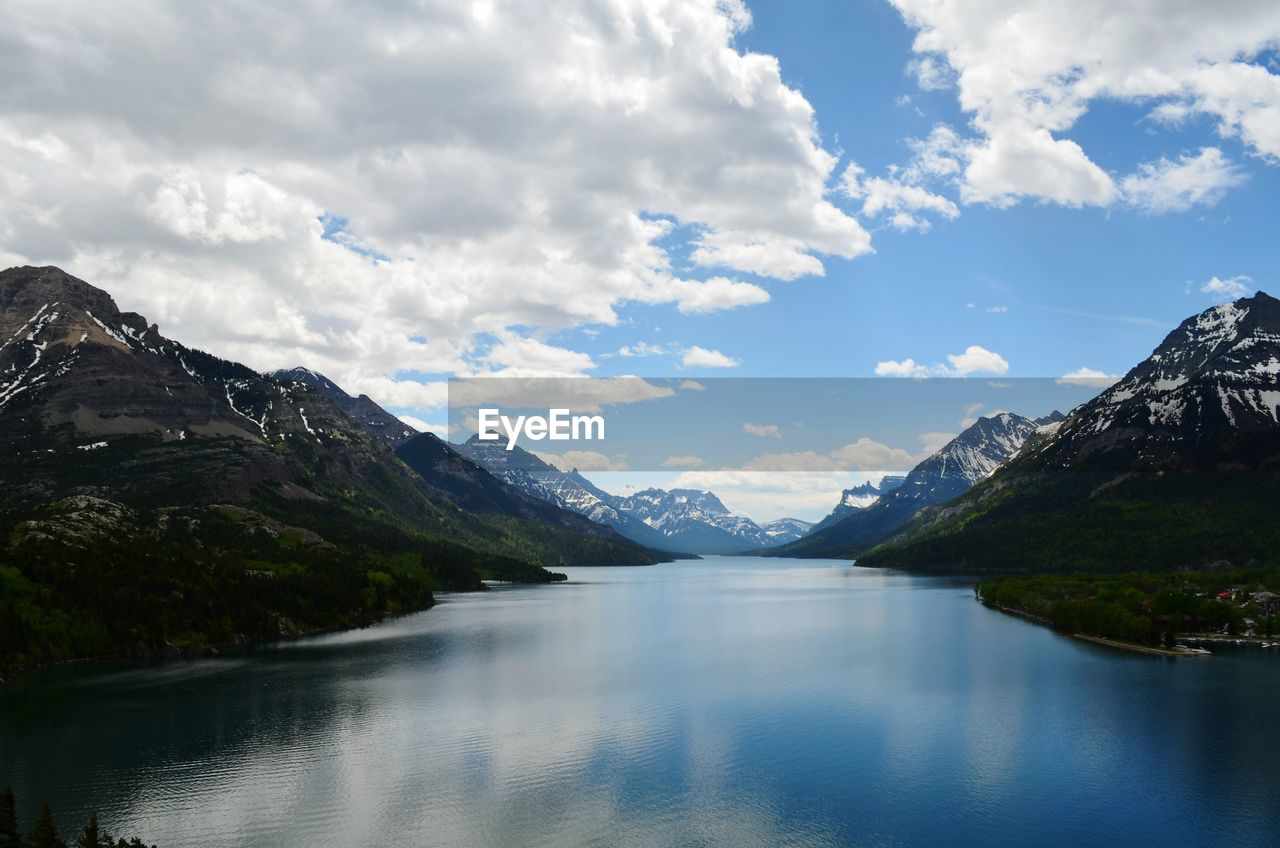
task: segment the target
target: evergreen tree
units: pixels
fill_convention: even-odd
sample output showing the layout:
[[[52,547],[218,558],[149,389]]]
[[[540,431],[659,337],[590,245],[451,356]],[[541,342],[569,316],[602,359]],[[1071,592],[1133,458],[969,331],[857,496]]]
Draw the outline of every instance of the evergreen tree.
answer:
[[[13,792],[11,787],[6,786],[0,794],[0,848],[21,848],[21,840],[17,825],[16,806]]]
[[[52,817],[49,805],[45,803],[35,827],[29,835],[27,845],[31,848],[66,848],[66,844],[58,836]]]
[[[97,813],[95,811],[90,814],[89,820],[80,836],[76,841],[75,848],[101,848],[103,841],[110,845],[110,838],[100,833]]]

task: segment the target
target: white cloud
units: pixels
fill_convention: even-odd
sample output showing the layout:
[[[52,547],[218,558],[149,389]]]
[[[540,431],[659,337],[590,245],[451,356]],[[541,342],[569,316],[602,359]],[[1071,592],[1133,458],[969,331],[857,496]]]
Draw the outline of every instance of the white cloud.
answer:
[[[663,356],[667,354],[666,349],[659,345],[653,345],[646,342],[640,342],[634,345],[620,347],[615,354],[622,357],[644,357]]]
[[[987,307],[984,311],[989,314],[1008,314],[1008,307],[1003,305],[994,305],[996,306]]]
[[[533,407],[541,408],[564,407],[579,412],[598,412],[607,406],[651,401],[674,396],[676,391],[669,386],[651,383],[642,378],[627,376],[603,378],[588,378],[573,376],[551,378],[543,377],[509,379],[487,375],[470,379],[458,379],[447,384],[448,403],[452,412],[462,413],[480,406]]]
[[[768,292],[758,285],[719,277],[714,277],[703,281],[671,279],[654,290],[652,298],[647,295],[636,298],[643,301],[656,302],[674,300],[681,313],[704,313],[764,303],[770,300]]]
[[[868,218],[886,217],[890,225],[901,231],[915,230],[926,233],[933,224],[926,214],[954,220],[960,213],[955,202],[933,190],[938,185],[951,185],[960,167],[957,159],[959,142],[954,132],[944,125],[937,125],[926,139],[910,139],[907,144],[913,151],[913,157],[905,167],[891,166],[887,177],[864,177],[865,170],[854,161],[845,168],[839,186],[848,197],[862,200],[861,214]]]
[[[456,3],[347,6],[296,0],[284,8],[237,0],[219,6],[123,0],[107,16],[86,0],[57,3],[17,0],[0,10],[0,53],[5,56],[6,94],[0,112],[0,254],[17,263],[53,263],[110,290],[125,308],[143,312],[176,338],[263,369],[306,363],[346,386],[372,386],[374,399],[391,404],[388,385],[414,381],[403,373],[443,375],[505,368],[576,374],[591,367],[587,356],[544,341],[557,329],[618,323],[617,308],[627,302],[670,304],[689,314],[767,302],[764,286],[733,279],[733,271],[780,279],[821,272],[824,256],[853,257],[870,249],[867,231],[828,199],[838,155],[822,147],[809,101],[784,83],[775,57],[741,50],[735,40],[751,19],[740,3],[705,0],[512,2],[476,14]],[[729,273],[701,281],[675,269],[673,257],[688,249]],[[512,333],[543,339],[537,348],[517,349]]]
[[[727,368],[739,366],[739,361],[728,356],[717,350],[710,350],[696,345],[689,348],[683,353],[682,364],[686,367],[719,368]]]
[[[700,457],[689,455],[683,455],[679,456],[669,456],[660,464],[664,467],[671,468],[696,468],[704,465],[704,460]]]
[[[443,439],[447,437],[448,426],[444,424],[434,424],[417,417],[410,415],[403,414],[396,416],[399,420],[420,433],[430,432]]]
[[[878,362],[875,367],[875,374],[879,376],[900,377],[924,377],[929,375],[929,368],[923,365],[917,364],[913,359],[909,358],[901,361],[890,360]]]
[[[1100,388],[1105,388],[1115,383],[1121,378],[1117,375],[1110,375],[1102,371],[1086,367],[1082,367],[1065,374],[1055,380],[1058,385],[1076,385]]]
[[[1165,3],[1158,7],[1098,0],[1062,3],[1057,0],[891,0],[915,30],[916,78],[927,88],[953,73],[960,107],[970,115],[978,137],[965,145],[962,195],[965,201],[1007,205],[1027,197],[1073,206],[1111,204],[1126,194],[1075,140],[1065,137],[1096,99],[1116,100],[1147,108],[1157,121],[1174,122],[1199,114],[1215,119],[1220,136],[1239,139],[1247,150],[1271,162],[1280,161],[1280,80],[1259,57],[1280,40],[1280,6],[1268,0],[1243,0],[1233,4]],[[1159,179],[1160,163],[1139,171],[1131,188],[1140,203],[1147,198],[1142,179]],[[1177,203],[1196,197],[1196,188],[1171,195]],[[1170,199],[1163,186],[1153,199],[1157,204]],[[927,59],[947,73],[924,64]]]
[[[948,355],[947,359],[951,364],[951,371],[956,376],[966,376],[976,373],[1003,374],[1008,371],[1009,364],[1002,356],[977,345],[971,345],[961,354]]]
[[[747,422],[742,425],[742,430],[747,433],[755,436],[762,437],[781,438],[781,431],[779,425],[762,425]]]
[[[899,361],[891,360],[878,362],[875,367],[875,374],[879,376],[924,378],[932,376],[943,377],[964,377],[979,373],[1002,374],[1008,372],[1009,364],[1001,355],[977,345],[970,345],[963,353],[947,355],[948,365],[938,363],[931,365],[920,364],[911,358]]]
[[[1248,179],[1234,164],[1226,160],[1220,149],[1206,146],[1195,155],[1183,154],[1176,161],[1165,158],[1141,165],[1138,172],[1124,179],[1122,189],[1127,202],[1144,211],[1155,214],[1184,211],[1196,205],[1212,206],[1217,204],[1229,189],[1244,184]]]
[[[749,471],[853,471],[886,472],[911,469],[918,461],[906,450],[889,446],[866,437],[861,437],[855,442],[847,444],[834,451],[823,453],[809,451],[763,454],[744,463],[743,468]]]
[[[693,391],[704,391],[706,390],[705,386],[698,382],[693,380],[684,380],[679,385],[680,390]]]
[[[767,234],[747,234],[733,231],[708,232],[698,240],[698,246],[690,258],[700,266],[726,266],[777,279],[788,280],[807,275],[823,276],[824,270],[821,260],[806,251],[804,242],[794,238],[781,238]],[[850,256],[865,252],[871,248],[869,236],[860,248]]]
[[[538,451],[531,451],[540,459],[561,471],[567,472],[576,469],[583,472],[592,471],[600,472],[613,471],[624,471],[628,469],[627,458],[621,455],[611,457],[596,451],[568,451],[563,454],[546,453]]]
[[[1214,276],[1202,286],[1200,290],[1218,300],[1227,301],[1235,300],[1247,296],[1254,290],[1252,278],[1244,275],[1239,275],[1224,280]]]

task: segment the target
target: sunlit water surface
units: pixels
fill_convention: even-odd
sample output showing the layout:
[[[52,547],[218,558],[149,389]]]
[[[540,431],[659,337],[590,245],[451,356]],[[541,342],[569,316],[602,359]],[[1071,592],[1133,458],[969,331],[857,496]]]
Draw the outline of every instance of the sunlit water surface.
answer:
[[[360,631],[284,643],[209,660],[83,664],[38,672],[0,689],[0,783],[13,782],[28,823],[39,800],[50,800],[66,833],[96,803],[109,826],[170,848],[197,846],[731,846],[1280,845],[1280,652],[1231,645],[1207,659],[1175,661],[1120,653],[1067,638],[979,606],[969,581],[887,573],[834,562],[711,558],[647,568],[573,569],[570,583],[447,597],[430,611]]]

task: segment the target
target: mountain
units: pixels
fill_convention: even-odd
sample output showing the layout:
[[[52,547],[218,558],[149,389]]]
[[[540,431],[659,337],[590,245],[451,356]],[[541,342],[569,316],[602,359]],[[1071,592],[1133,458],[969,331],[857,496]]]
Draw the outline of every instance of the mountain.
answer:
[[[612,499],[612,505],[620,511],[640,520],[667,539],[670,548],[702,554],[721,554],[768,546],[774,543],[768,532],[749,518],[733,515],[712,492],[689,489],[671,489],[650,488]]]
[[[770,540],[770,543],[775,545],[788,543],[803,537],[809,533],[815,525],[810,522],[788,517],[766,522],[760,525]]]
[[[366,432],[383,440],[394,447],[413,437],[416,431],[382,408],[366,395],[362,394],[356,397],[350,395],[325,376],[309,369],[302,366],[270,372],[269,376],[280,382],[305,384],[317,390],[344,412],[349,419]]]
[[[499,478],[531,496],[560,505],[616,530],[621,535],[652,550],[701,554],[719,554],[769,546],[794,538],[802,522],[792,518],[776,522],[772,533],[750,519],[732,514],[713,493],[694,490],[665,490],[653,488],[625,495],[613,495],[598,488],[576,470],[563,472],[518,446],[508,451],[505,439],[481,441],[475,436],[455,448]]]
[[[655,555],[568,513],[510,498],[503,512],[500,483],[476,469],[462,475],[413,470],[393,454],[385,434],[371,435],[364,421],[354,420],[322,388],[305,381],[272,377],[169,340],[141,316],[120,311],[107,293],[52,267],[0,271],[0,532],[0,635],[0,668],[90,654],[153,649],[166,643],[195,645],[319,628],[362,624],[390,611],[429,606],[433,588],[476,588],[481,576],[526,580],[553,579],[540,565],[654,562]],[[488,487],[489,503],[474,510],[476,488]]]
[[[612,529],[627,539],[651,549],[665,551],[673,550],[665,535],[615,506],[616,497],[595,486],[575,469],[564,473],[518,445],[508,451],[505,438],[483,442],[473,435],[466,443],[454,446],[457,451],[493,475],[529,496],[571,511]]]
[[[884,494],[901,486],[906,477],[898,475],[885,475],[878,484],[867,482],[843,491],[839,502],[830,514],[812,527],[812,532],[816,532],[837,523],[850,515],[873,505]]]
[[[400,444],[395,450],[396,455],[413,470],[447,490],[453,502],[462,508],[474,513],[518,518],[560,528],[627,548],[635,547],[607,525],[596,521],[561,503],[529,494],[520,486],[512,485],[489,472],[432,433],[421,433]]]
[[[830,558],[854,557],[881,541],[911,519],[925,507],[945,502],[963,493],[1016,453],[1027,438],[1041,426],[1051,426],[1061,413],[1038,421],[1007,412],[979,419],[946,445],[913,468],[900,485],[880,495],[869,505],[795,542],[765,551],[761,555]]]
[[[1181,322],[1152,353],[1112,387],[1076,409],[1055,428],[1032,441],[1016,458],[957,502],[923,513],[899,536],[861,560],[867,563],[935,568],[1026,571],[1155,569],[1275,563],[1280,555],[1280,536],[1273,507],[1280,495],[1280,300],[1263,293],[1212,308]]]

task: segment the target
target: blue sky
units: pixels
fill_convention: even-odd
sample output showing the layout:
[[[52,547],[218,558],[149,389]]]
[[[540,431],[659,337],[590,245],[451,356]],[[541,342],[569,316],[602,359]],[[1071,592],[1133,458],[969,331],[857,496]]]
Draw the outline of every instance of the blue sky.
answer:
[[[1131,209],[1070,208],[1027,200],[1008,210],[967,204],[955,221],[935,221],[929,233],[899,232],[886,225],[872,229],[875,254],[826,261],[826,275],[770,284],[770,303],[711,315],[683,315],[669,306],[628,306],[621,311],[627,322],[586,336],[579,331],[561,338],[600,357],[639,339],[673,348],[692,342],[738,359],[742,376],[871,376],[878,360],[938,361],[975,343],[1007,358],[1011,377],[1055,377],[1083,366],[1118,374],[1142,360],[1180,320],[1218,301],[1199,289],[1212,278],[1252,277],[1251,287],[1274,290],[1279,261],[1280,170],[1249,154],[1238,140],[1220,138],[1207,118],[1176,128],[1154,126],[1141,104],[1093,104],[1071,133],[1098,163],[1121,174],[1160,156],[1220,145],[1249,179],[1215,205],[1159,215]],[[738,39],[742,48],[778,56],[784,79],[813,103],[825,145],[875,172],[908,157],[905,139],[927,135],[935,123],[966,124],[953,91],[922,91],[908,73],[913,32],[889,4],[870,0],[795,3],[752,1],[753,26]],[[598,374],[724,373],[721,369],[681,368],[677,355],[650,359],[600,358]]]

